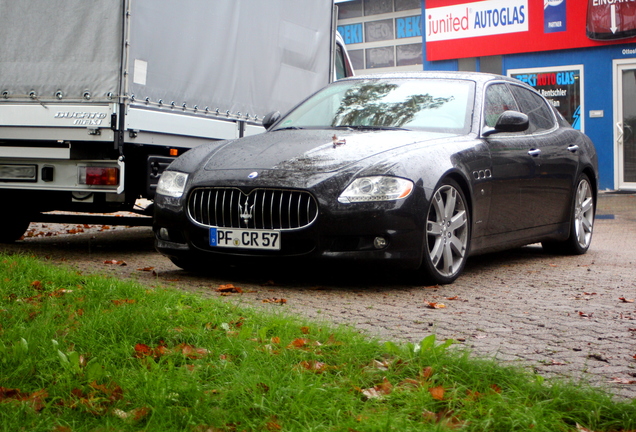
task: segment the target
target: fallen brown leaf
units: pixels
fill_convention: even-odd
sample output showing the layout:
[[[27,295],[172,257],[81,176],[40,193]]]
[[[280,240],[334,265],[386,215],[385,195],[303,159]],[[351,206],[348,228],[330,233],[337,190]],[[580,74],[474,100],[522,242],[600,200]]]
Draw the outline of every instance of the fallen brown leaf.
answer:
[[[622,378],[615,378],[617,377],[613,378],[609,381],[610,383],[627,384],[631,385],[632,384],[636,384],[636,380],[632,379]]]
[[[443,400],[444,398],[445,391],[443,387],[441,386],[436,386],[438,387],[433,387],[428,389],[429,392],[433,398],[433,399],[438,400]]]
[[[283,298],[271,298],[269,299],[265,299],[261,301],[264,303],[271,303],[286,304],[287,302],[287,300]]]
[[[320,342],[304,338],[298,338],[294,340],[287,346],[287,349],[296,349],[303,348],[309,345],[312,346],[321,346]]]
[[[311,361],[302,361],[298,364],[301,368],[311,372],[314,372],[320,374],[328,370],[329,366],[325,363],[313,360],[309,360]]]
[[[121,260],[116,260],[112,259],[114,260],[108,260],[104,261],[104,264],[126,266],[127,264],[125,261]]]
[[[437,309],[446,308],[446,306],[445,305],[441,303],[424,301],[425,306],[432,309]]]
[[[48,395],[47,391],[43,389],[34,392],[30,394],[26,393],[22,393],[19,389],[12,389],[8,388],[0,387],[0,402],[7,400],[14,400],[22,402],[26,402],[30,404],[34,410],[38,412],[44,409],[45,405],[44,400]]]
[[[117,306],[119,306],[125,304],[132,304],[136,303],[136,300],[132,299],[120,299],[116,300],[111,300],[111,302]]]
[[[424,380],[428,380],[432,375],[433,373],[433,369],[429,366],[427,366],[420,371],[420,378]]]
[[[243,291],[240,287],[236,287],[232,284],[227,284],[223,285],[220,285],[216,290],[217,292],[224,293],[243,293]]]
[[[392,392],[393,386],[385,376],[382,383],[375,386],[371,388],[363,389],[361,391],[364,396],[368,399],[378,399],[390,394]]]

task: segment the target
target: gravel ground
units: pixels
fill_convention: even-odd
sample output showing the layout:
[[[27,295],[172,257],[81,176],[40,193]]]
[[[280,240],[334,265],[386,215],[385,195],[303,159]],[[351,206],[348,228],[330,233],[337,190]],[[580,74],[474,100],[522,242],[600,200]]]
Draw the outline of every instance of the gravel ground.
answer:
[[[210,296],[221,296],[218,290],[221,285],[232,284],[244,292],[222,296],[225,301],[349,325],[380,339],[416,342],[434,332],[439,340],[451,338],[477,355],[498,358],[501,362],[524,365],[547,377],[555,376],[586,380],[622,398],[636,398],[636,296],[636,194],[605,194],[600,196],[592,248],[584,256],[564,257],[545,254],[539,246],[534,245],[510,251],[471,258],[462,277],[452,285],[431,287],[414,284],[407,274],[374,268],[315,265],[289,266],[271,263],[266,266],[220,269],[204,276],[181,271],[168,260],[154,252],[152,232],[148,227],[32,223],[24,240],[2,247],[4,251],[29,253],[80,271],[133,279],[150,286],[169,286]]]

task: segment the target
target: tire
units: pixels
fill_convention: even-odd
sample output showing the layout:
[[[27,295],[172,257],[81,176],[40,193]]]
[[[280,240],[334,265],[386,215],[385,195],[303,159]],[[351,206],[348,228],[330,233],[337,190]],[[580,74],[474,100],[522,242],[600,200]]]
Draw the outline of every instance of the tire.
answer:
[[[559,242],[542,242],[543,249],[547,252],[552,253],[571,255],[580,255],[586,253],[590,246],[592,238],[595,213],[595,207],[594,196],[590,180],[586,174],[582,174],[579,178],[575,192],[573,197],[570,218],[569,236],[567,240]]]
[[[421,269],[427,281],[438,284],[449,284],[456,280],[465,266],[468,256],[470,241],[470,233],[471,219],[464,193],[457,183],[451,180],[446,180],[439,185],[433,194],[427,210],[424,238],[424,248]]]
[[[11,215],[3,215],[1,219],[3,223],[3,227],[0,231],[0,243],[11,243],[21,238],[28,228],[30,224],[30,215],[19,212]]]

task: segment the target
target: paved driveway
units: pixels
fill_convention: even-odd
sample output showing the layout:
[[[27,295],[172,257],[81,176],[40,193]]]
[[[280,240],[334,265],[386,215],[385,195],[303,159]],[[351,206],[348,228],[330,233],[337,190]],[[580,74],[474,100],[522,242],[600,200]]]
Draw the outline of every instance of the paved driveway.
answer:
[[[212,296],[220,296],[216,289],[222,284],[234,284],[245,292],[222,297],[225,301],[291,313],[352,326],[379,338],[417,342],[433,332],[439,340],[451,338],[478,355],[495,357],[505,363],[523,364],[546,376],[558,375],[584,379],[624,397],[636,398],[636,303],[632,302],[636,297],[636,195],[603,194],[600,199],[592,247],[586,255],[571,257],[548,255],[537,245],[470,259],[464,274],[453,285],[429,287],[414,284],[401,274],[372,268],[267,266],[262,268],[234,268],[203,276],[183,272],[153,251],[151,231],[147,228],[126,228],[103,230],[99,227],[85,227],[84,233],[66,234],[67,229],[50,225],[32,224],[32,232],[41,234],[3,248],[7,251],[29,251],[57,263],[73,266],[85,272],[97,272],[122,277],[131,277],[145,284],[171,286]],[[445,308],[431,308],[431,303],[444,304]],[[47,230],[60,234],[45,238]],[[285,299],[285,304],[263,301]]]

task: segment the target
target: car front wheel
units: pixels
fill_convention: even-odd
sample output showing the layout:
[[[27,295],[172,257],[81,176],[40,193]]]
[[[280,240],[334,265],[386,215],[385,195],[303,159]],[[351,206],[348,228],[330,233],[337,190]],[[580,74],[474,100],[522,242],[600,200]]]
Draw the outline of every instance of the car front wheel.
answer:
[[[425,246],[421,269],[431,282],[442,284],[452,283],[459,276],[465,265],[468,256],[470,237],[470,216],[464,195],[458,184],[451,180],[447,180],[436,189],[431,199],[427,213],[425,232]]]

